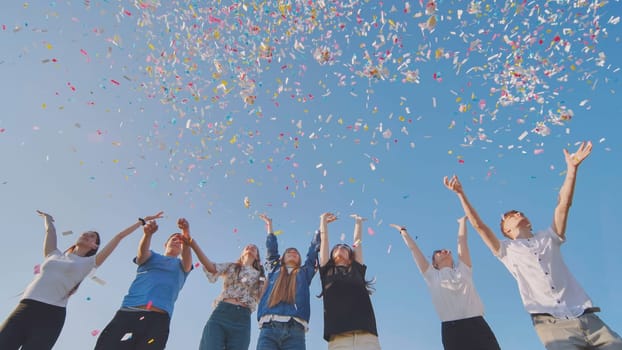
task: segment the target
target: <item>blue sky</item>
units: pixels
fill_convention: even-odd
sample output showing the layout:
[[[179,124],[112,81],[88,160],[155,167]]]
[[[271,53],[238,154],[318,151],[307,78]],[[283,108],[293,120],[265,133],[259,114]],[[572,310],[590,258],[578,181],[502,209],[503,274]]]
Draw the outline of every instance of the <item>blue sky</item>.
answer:
[[[430,22],[423,3],[389,2],[299,2],[299,9],[260,3],[234,7],[225,3],[108,1],[13,3],[0,5],[0,70],[4,79],[0,93],[5,109],[0,118],[0,189],[7,244],[1,245],[3,285],[0,289],[0,315],[9,315],[42,258],[43,222],[35,213],[36,208],[54,214],[59,232],[59,247],[68,247],[83,230],[97,229],[105,241],[141,216],[166,211],[152,248],[159,250],[180,216],[188,219],[195,238],[214,262],[233,261],[248,242],[263,246],[265,232],[258,213],[271,215],[282,247],[306,248],[324,210],[337,213],[340,219],[330,226],[331,243],[351,240],[354,212],[367,217],[363,245],[369,276],[377,279],[373,300],[381,343],[385,349],[440,349],[440,325],[424,283],[410,255],[390,223],[405,224],[425,252],[444,247],[455,249],[458,217],[462,215],[457,198],[442,186],[442,176],[457,174],[482,218],[496,229],[500,213],[513,208],[524,210],[537,228],[549,226],[564,171],[563,148],[575,149],[581,140],[593,140],[594,151],[580,169],[564,251],[566,261],[613,329],[622,332],[619,270],[621,266],[618,205],[621,138],[620,52],[619,0],[591,8],[581,2],[550,2],[542,5],[505,2],[437,2],[433,32],[418,25]],[[134,257],[141,231],[126,238],[96,274],[106,285],[87,281],[70,301],[67,320],[56,349],[83,349],[95,345],[91,331],[102,329],[115,313],[135,274]],[[475,282],[486,309],[486,317],[504,349],[542,349],[522,307],[515,282],[469,227]],[[221,284],[210,284],[199,269],[191,273],[175,307],[168,349],[196,348]],[[313,298],[308,349],[323,349],[321,299]],[[504,105],[500,89],[514,97],[514,104]],[[326,51],[327,61],[315,60],[315,50]],[[311,286],[312,295],[320,294],[318,277]],[[257,327],[253,324],[251,349],[256,345]]]

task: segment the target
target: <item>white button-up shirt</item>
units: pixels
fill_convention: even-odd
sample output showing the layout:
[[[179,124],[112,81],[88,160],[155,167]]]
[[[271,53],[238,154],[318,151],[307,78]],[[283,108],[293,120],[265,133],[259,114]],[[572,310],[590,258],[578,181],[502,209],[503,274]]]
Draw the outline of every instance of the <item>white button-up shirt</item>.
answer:
[[[525,239],[505,240],[501,242],[500,248],[497,256],[515,278],[517,282],[522,300],[526,311],[532,314],[537,313],[547,313],[557,318],[576,318],[583,314],[584,310],[593,306],[589,297],[570,272],[562,257],[560,248],[564,240],[555,233],[551,227],[546,230],[538,232],[531,238]]]

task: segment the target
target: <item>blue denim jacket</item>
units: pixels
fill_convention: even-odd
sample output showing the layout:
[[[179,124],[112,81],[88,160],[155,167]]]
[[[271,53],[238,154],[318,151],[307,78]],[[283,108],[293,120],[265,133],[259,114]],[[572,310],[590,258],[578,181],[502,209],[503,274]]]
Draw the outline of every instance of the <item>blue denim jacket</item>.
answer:
[[[310,318],[310,292],[309,287],[316,272],[316,265],[320,244],[320,234],[317,230],[309,247],[306,259],[297,274],[296,283],[296,299],[294,305],[282,302],[268,309],[268,304],[271,293],[280,273],[280,269],[281,265],[277,239],[275,235],[271,233],[267,235],[266,243],[267,251],[268,275],[268,285],[258,305],[257,317],[258,321],[263,315],[276,315],[297,317],[308,322]]]

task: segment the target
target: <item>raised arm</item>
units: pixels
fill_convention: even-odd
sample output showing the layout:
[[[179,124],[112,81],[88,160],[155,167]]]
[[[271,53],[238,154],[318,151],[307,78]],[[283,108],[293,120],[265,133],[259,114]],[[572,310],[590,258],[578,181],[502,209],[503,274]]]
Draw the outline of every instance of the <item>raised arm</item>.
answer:
[[[277,262],[280,258],[278,250],[278,241],[273,231],[273,224],[271,218],[264,214],[260,214],[259,218],[264,222],[267,235],[266,238],[266,248],[267,252],[266,256],[266,260],[271,269],[275,267]]]
[[[355,223],[353,237],[353,250],[355,254],[355,260],[360,264],[364,264],[362,245],[362,224],[366,219],[356,214],[350,216],[355,219]]]
[[[191,271],[193,263],[192,258],[191,248],[186,242],[192,241],[192,238],[190,234],[189,223],[185,218],[178,218],[178,228],[182,230],[182,237],[183,243],[182,247],[181,260],[183,269],[186,273]]]
[[[316,272],[316,263],[318,260],[318,253],[320,249],[321,237],[320,232],[315,232],[312,239],[308,249],[305,262],[304,261],[305,272],[307,275],[307,279],[311,284],[312,279]]]
[[[330,252],[328,236],[328,224],[338,219],[334,214],[327,212],[320,215],[320,224],[319,228],[320,234],[320,253],[319,260],[320,266],[326,265],[330,259]]]
[[[466,221],[467,217],[463,216],[457,220],[459,225],[458,234],[458,254],[460,261],[468,267],[472,267],[472,263],[469,249],[468,244],[467,232]]]
[[[429,267],[429,263],[420,249],[416,243],[408,233],[406,228],[402,226],[395,224],[391,224],[389,225],[399,231],[404,241],[407,246],[411,251],[413,258],[421,273],[423,274],[427,271]]]
[[[48,256],[52,252],[57,249],[57,237],[56,230],[54,224],[54,220],[52,216],[44,212],[37,210],[38,215],[44,218],[44,225],[46,233],[44,240],[44,256]]]
[[[143,221],[139,219],[138,221],[124,230],[120,232],[111,239],[108,244],[105,245],[104,248],[99,251],[96,256],[95,261],[96,266],[99,266],[105,261],[118,245],[122,239],[134,232],[138,228],[140,227]],[[143,219],[145,222],[154,220],[162,218],[163,212],[161,211],[156,214],[152,216],[148,216]]]
[[[458,196],[465,214],[486,245],[487,245],[493,254],[497,255],[500,248],[500,242],[493,232],[481,219],[466,197],[461,184],[457,176],[454,175],[451,179],[444,177],[444,185]]]
[[[137,255],[135,261],[137,265],[141,265],[147,261],[151,256],[150,245],[153,234],[157,231],[158,227],[156,221],[153,220],[146,223],[143,227],[143,235],[139,243]]]
[[[553,227],[552,227],[554,231],[560,238],[565,239],[567,220],[569,210],[572,203],[578,168],[582,161],[590,155],[592,148],[592,142],[583,142],[575,153],[571,154],[565,149],[563,150],[567,167],[566,176],[559,193],[558,202],[554,212]]]

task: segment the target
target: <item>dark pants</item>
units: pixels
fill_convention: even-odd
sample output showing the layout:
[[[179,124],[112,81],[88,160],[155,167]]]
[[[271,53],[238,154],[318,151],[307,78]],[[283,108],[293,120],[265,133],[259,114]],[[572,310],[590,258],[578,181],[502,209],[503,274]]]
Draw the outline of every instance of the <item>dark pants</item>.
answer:
[[[201,350],[248,350],[250,342],[250,320],[251,312],[248,308],[220,301],[212,313],[204,328],[199,348]]]
[[[495,336],[487,323],[482,316],[470,318],[452,321],[448,321],[442,322],[442,341],[445,350],[501,350]]]
[[[169,333],[170,318],[168,314],[151,311],[133,311],[119,310],[100,335],[95,346],[95,350],[160,350],[165,348]]]
[[[28,299],[23,299],[0,327],[0,349],[5,350],[16,350],[21,348],[23,350],[43,350],[52,349],[60,334],[65,321],[66,311],[65,307],[60,307]]]

